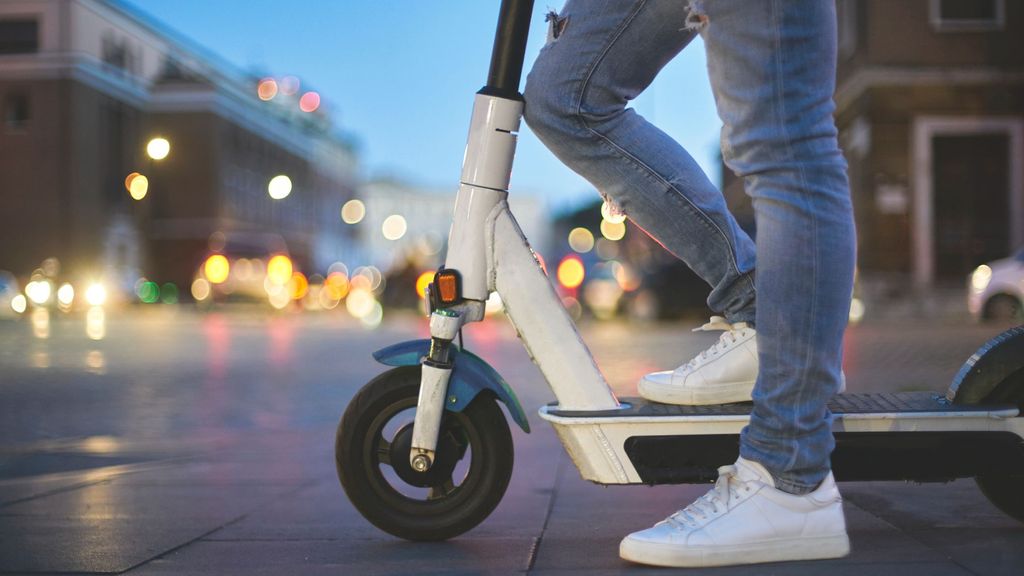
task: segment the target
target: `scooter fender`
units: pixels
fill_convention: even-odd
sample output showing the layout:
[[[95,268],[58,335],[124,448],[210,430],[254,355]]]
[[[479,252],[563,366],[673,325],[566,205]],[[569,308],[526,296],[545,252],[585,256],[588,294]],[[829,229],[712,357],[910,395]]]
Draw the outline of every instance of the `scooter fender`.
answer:
[[[987,402],[1008,402],[1020,393],[1020,388],[1024,383],[1014,375],[1024,368],[1024,324],[1010,329],[991,339],[976,351],[961,368],[948,389],[946,396],[947,400],[960,404],[975,404]]]
[[[505,404],[512,418],[524,432],[529,433],[530,429],[526,415],[514,392],[505,380],[485,361],[475,354],[454,346],[451,348],[454,367],[449,381],[445,406],[447,411],[462,412],[482,390],[490,390]],[[411,366],[420,364],[429,351],[431,341],[426,339],[401,342],[373,352],[374,359],[383,364],[393,366]]]

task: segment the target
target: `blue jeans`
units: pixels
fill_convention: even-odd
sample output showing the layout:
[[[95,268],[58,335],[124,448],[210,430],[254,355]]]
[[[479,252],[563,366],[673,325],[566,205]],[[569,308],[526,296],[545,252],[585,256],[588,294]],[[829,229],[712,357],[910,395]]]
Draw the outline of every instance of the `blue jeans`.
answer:
[[[564,163],[590,181],[609,201],[712,285],[708,306],[731,321],[756,322],[760,367],[750,422],[741,435],[740,455],[763,465],[772,473],[779,488],[796,494],[812,491],[828,473],[834,443],[827,401],[839,390],[843,336],[849,312],[855,257],[855,234],[846,170],[833,119],[836,49],[834,2],[817,0],[611,0],[568,0],[527,79],[525,118],[531,129]],[[659,71],[699,33],[705,42],[710,79],[723,129],[721,143],[724,163],[741,177],[754,205],[758,235],[756,247],[729,213],[721,193],[679,144],[626,105],[648,86]]]

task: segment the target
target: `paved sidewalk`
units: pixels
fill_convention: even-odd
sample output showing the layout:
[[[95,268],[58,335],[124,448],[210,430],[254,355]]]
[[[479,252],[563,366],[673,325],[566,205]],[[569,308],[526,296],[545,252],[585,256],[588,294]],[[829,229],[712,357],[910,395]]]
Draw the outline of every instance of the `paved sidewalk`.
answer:
[[[332,450],[334,422],[357,387],[380,369],[365,356],[376,346],[415,336],[419,329],[398,321],[374,333],[314,323],[295,331],[287,355],[268,361],[268,373],[236,367],[250,356],[226,354],[223,366],[197,350],[209,348],[200,335],[196,347],[167,352],[166,364],[143,362],[137,366],[108,350],[106,374],[83,375],[69,368],[31,369],[3,356],[0,416],[53,430],[52,438],[22,438],[0,425],[0,573],[259,574],[664,574],[673,572],[631,565],[617,558],[618,542],[626,532],[648,526],[705,491],[708,486],[602,487],[582,481],[550,429],[534,412],[552,397],[509,328],[501,323],[470,335],[467,344],[490,361],[514,385],[530,415],[532,435],[513,429],[517,464],[508,493],[493,515],[476,529],[450,542],[426,544],[400,541],[378,531],[359,516],[345,498],[335,476]],[[860,574],[883,575],[1024,574],[1024,526],[990,506],[971,480],[947,484],[920,485],[886,482],[841,484],[854,552],[843,560],[702,570],[700,574]],[[879,324],[851,330],[847,370],[850,390],[944,388],[951,372],[996,329],[980,327],[909,327]],[[711,342],[706,335],[691,335],[684,326],[635,326],[614,324],[589,327],[585,335],[619,393],[630,394],[637,373],[674,364]],[[63,400],[81,411],[116,420],[103,406],[124,401],[122,419],[141,422],[122,434],[72,434],[51,418],[75,420],[58,408]],[[277,327],[233,322],[195,328],[186,317],[177,336],[229,333],[224,341],[256,349],[274,340]],[[362,360],[343,361],[329,352],[337,349]],[[129,323],[123,328],[127,341],[136,338]],[[175,404],[181,394],[195,400]],[[157,374],[158,384],[141,384]]]

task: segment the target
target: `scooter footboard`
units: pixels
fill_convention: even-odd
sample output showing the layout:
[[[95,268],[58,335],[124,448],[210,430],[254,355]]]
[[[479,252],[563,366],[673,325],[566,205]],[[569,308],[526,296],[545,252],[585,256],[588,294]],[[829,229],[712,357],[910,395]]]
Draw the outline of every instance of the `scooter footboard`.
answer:
[[[937,393],[843,394],[830,403],[837,446],[832,455],[833,472],[838,480],[895,480],[942,481],[985,474],[1024,474],[1024,420],[1013,405],[954,405]],[[540,409],[540,416],[553,424],[562,442],[585,479],[602,484],[666,484],[707,482],[717,478],[717,467],[733,463],[738,455],[739,433],[749,420],[750,403],[696,407],[670,406],[637,399],[623,399],[623,409],[591,412],[567,412],[551,404]]]

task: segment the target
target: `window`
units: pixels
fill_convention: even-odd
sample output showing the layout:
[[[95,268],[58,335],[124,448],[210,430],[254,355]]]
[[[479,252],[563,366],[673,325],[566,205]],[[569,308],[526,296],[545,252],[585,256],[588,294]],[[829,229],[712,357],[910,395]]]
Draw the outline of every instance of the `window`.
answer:
[[[931,12],[930,16],[933,27],[940,31],[977,31],[998,30],[1004,28],[1005,10],[1005,0],[931,0]]]
[[[34,53],[38,51],[38,22],[33,19],[22,19],[20,20],[0,20],[0,55],[7,54],[19,54]]]
[[[4,98],[3,119],[5,128],[12,131],[23,130],[27,128],[31,118],[30,101],[27,93],[11,93]]]

